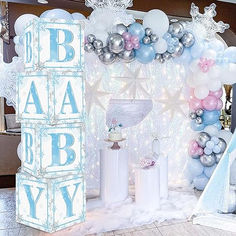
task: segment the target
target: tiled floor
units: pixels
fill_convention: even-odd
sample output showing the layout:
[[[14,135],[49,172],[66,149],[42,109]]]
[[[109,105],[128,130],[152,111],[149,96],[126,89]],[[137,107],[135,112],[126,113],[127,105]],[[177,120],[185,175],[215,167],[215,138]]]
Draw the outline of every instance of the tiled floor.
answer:
[[[97,236],[111,236],[115,235],[130,236],[232,236],[236,234],[224,231],[198,225],[194,225],[190,222],[184,221],[171,221],[167,222],[164,222],[160,224],[156,222],[152,224],[146,225],[139,227],[120,230],[99,234]],[[39,236],[44,235],[39,231],[22,225],[15,222],[15,193],[14,189],[0,189],[0,236]]]

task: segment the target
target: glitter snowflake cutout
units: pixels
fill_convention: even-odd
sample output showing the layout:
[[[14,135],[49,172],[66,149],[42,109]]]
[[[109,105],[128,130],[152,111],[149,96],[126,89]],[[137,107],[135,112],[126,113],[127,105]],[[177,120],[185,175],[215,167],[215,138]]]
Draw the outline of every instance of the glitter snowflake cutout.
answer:
[[[225,24],[225,23],[221,21],[217,22],[214,21],[213,17],[217,16],[216,15],[216,10],[215,12],[216,4],[212,3],[209,7],[205,7],[204,10],[204,14],[201,14],[199,11],[199,7],[198,7],[193,3],[191,4],[191,8],[190,15],[192,16],[193,24],[196,25],[202,25],[204,28],[206,32],[206,39],[211,40],[209,39],[215,38],[215,34],[218,32],[222,33],[227,29],[229,28],[229,24]]]

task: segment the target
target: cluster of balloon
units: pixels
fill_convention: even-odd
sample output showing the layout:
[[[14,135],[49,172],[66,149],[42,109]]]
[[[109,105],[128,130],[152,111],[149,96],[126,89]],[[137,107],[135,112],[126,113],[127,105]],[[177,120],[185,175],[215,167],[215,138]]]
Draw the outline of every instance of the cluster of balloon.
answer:
[[[16,54],[20,57],[24,57],[24,42],[23,38],[24,30],[27,24],[31,21],[35,19],[41,18],[41,19],[45,18],[50,19],[63,19],[67,21],[68,22],[70,22],[74,20],[82,20],[86,19],[84,15],[76,12],[71,14],[65,10],[61,9],[51,9],[53,10],[48,10],[42,13],[39,17],[35,15],[31,14],[24,14],[17,18],[16,22],[15,20],[14,28],[16,35],[14,38],[15,48]]]
[[[173,57],[173,58],[181,56],[184,50],[184,47],[191,47],[194,43],[195,40],[193,34],[186,32],[183,26],[180,22],[170,24],[167,15],[163,12],[159,10],[151,10],[144,16],[143,25],[136,22],[126,26],[123,24],[118,24],[113,27],[113,31],[108,36],[106,46],[103,41],[92,34],[87,35],[84,48],[86,52],[95,52],[104,64],[112,64],[118,59],[128,63],[135,59],[144,64],[151,63],[155,58],[158,62],[163,63]]]

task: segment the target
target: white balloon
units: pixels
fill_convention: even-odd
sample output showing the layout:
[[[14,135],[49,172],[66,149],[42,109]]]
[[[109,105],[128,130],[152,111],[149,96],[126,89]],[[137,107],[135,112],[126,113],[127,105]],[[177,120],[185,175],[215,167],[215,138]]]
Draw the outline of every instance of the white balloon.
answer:
[[[146,28],[151,28],[154,33],[159,36],[159,38],[165,34],[168,30],[169,26],[169,21],[167,16],[163,11],[156,9],[154,9],[146,13],[143,19],[143,26]]]
[[[191,62],[189,66],[190,70],[194,73],[198,72],[199,70],[199,65],[198,67],[199,60],[195,60]]]
[[[194,75],[191,75],[187,77],[186,82],[189,87],[194,88],[196,87]]]
[[[218,91],[222,86],[222,85],[221,81],[217,80],[211,80],[207,85],[207,86],[209,90],[215,92],[213,91]]]
[[[208,50],[204,50],[202,54],[202,57],[205,58],[215,60],[217,55],[217,53],[212,49],[206,49]]]
[[[15,20],[14,28],[16,35],[21,36],[23,35],[24,31],[24,30],[26,26],[31,20],[39,18],[35,15],[31,14],[24,14],[19,17],[18,17],[16,21]]]
[[[166,41],[162,38],[161,38],[154,44],[154,48],[156,52],[156,53],[160,53],[161,54],[165,52],[166,52],[168,46]]]
[[[226,130],[220,130],[218,133],[218,137],[219,137],[225,140],[227,144],[229,143],[232,137],[232,133],[230,131]]]
[[[87,18],[83,15],[83,14],[75,12],[76,13],[72,13],[72,15],[71,13],[73,20],[83,20]]]
[[[210,69],[207,73],[210,79],[214,79],[219,78],[221,74],[221,70],[220,66],[216,65],[214,65],[214,66],[210,68]]]
[[[197,87],[198,86],[203,85],[207,85],[209,82],[209,78],[207,74],[208,73],[204,73],[200,71],[196,72],[194,74],[194,81]]]
[[[199,99],[203,99],[207,97],[209,93],[209,90],[206,86],[202,85],[200,86],[199,86],[194,89],[194,93],[195,97]]]
[[[21,160],[22,156],[21,142],[20,142],[17,148],[17,154],[20,160]]]
[[[217,136],[219,131],[218,132],[218,128],[216,126],[212,125],[209,125],[204,128],[204,132],[207,132],[209,135],[213,136]]]
[[[19,44],[18,44],[16,45],[15,46],[15,52],[16,52],[18,56],[23,58],[24,56],[24,46]]]
[[[236,83],[236,75],[235,77],[236,71],[236,64],[232,63],[229,63],[228,65],[223,68],[222,75],[220,78],[222,83],[225,84],[231,85],[232,84]]]
[[[15,36],[13,40],[13,41],[15,44],[19,44],[20,42],[19,43],[20,37],[21,36]]]

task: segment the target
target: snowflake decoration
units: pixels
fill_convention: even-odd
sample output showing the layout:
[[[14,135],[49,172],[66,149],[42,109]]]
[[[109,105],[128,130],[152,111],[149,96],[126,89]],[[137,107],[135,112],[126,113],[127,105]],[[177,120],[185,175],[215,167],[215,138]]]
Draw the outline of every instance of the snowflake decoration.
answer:
[[[94,9],[101,8],[107,8],[121,10],[125,10],[127,8],[132,6],[133,5],[132,0],[86,0],[85,3],[86,6]]]
[[[191,5],[191,9],[190,14],[192,17],[193,23],[194,25],[199,24],[203,26],[205,28],[206,32],[206,39],[211,40],[209,39],[215,38],[215,34],[218,32],[222,33],[227,29],[229,28],[229,24],[226,24],[221,21],[217,22],[214,21],[213,17],[217,16],[216,15],[216,10],[215,12],[216,4],[212,3],[209,7],[205,7],[204,10],[204,14],[201,14],[199,11],[199,7],[197,7],[193,2]]]

